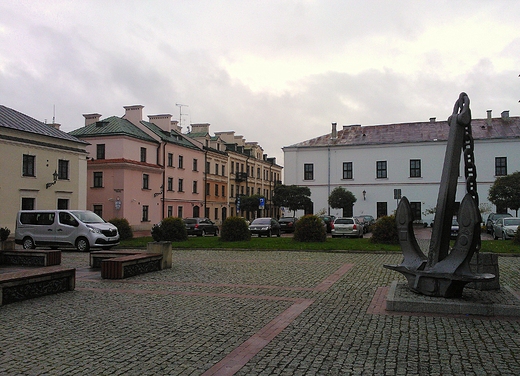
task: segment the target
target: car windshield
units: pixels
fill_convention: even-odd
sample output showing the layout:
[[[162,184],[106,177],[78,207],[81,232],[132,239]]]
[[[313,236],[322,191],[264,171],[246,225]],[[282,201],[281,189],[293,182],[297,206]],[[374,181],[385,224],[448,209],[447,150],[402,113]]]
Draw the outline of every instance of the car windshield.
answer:
[[[259,218],[257,219],[256,219],[250,224],[255,225],[266,225],[270,224],[270,218]]]
[[[82,222],[85,223],[106,223],[103,219],[93,212],[89,211],[71,211],[72,214]]]
[[[194,224],[198,221],[195,219],[184,219],[184,222],[187,224]]]
[[[504,221],[504,226],[520,226],[520,218],[514,218],[508,219],[510,218],[505,218]]]

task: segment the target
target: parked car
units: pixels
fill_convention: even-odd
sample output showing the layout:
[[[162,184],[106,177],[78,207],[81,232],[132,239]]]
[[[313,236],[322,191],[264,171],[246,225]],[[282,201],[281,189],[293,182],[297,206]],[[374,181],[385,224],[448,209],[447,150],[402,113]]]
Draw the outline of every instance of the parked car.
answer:
[[[319,217],[326,223],[327,229],[327,233],[331,233],[331,232],[334,227],[334,221],[336,217],[335,216],[325,215]]]
[[[456,217],[453,217],[452,220],[450,235],[450,239],[455,239],[458,237],[459,229],[459,225]]]
[[[332,237],[338,237],[342,236],[362,238],[364,233],[363,230],[363,226],[356,217],[352,217],[348,218],[335,218],[334,225],[331,231]]]
[[[375,218],[374,220],[373,216],[367,215],[359,215],[361,216],[356,216],[356,217],[363,226],[364,232],[365,234],[369,232],[371,232],[373,224],[375,223]]]
[[[495,221],[500,218],[508,217],[512,217],[512,215],[508,213],[490,213],[487,218],[486,223],[486,229],[487,233],[492,234],[493,234],[493,226]]]
[[[498,219],[494,222],[493,231],[493,236],[495,240],[500,238],[504,240],[514,238],[520,225],[520,218],[516,217],[503,217]]]
[[[86,210],[28,210],[18,212],[16,221],[15,238],[15,243],[22,245],[24,249],[32,249],[43,246],[50,247],[53,249],[75,247],[78,251],[87,252],[92,248],[99,248],[108,249],[119,244],[119,234],[116,226],[107,222],[93,212]]]
[[[256,218],[256,219],[252,221],[249,227],[251,234],[256,234],[259,238],[263,235],[270,237],[275,234],[280,238],[281,232],[280,225],[276,219],[267,217]]]
[[[281,231],[285,233],[292,233],[295,231],[295,227],[297,220],[297,218],[293,217],[283,217],[278,220],[278,221],[280,225]]]
[[[184,220],[186,227],[187,233],[188,235],[205,236],[211,234],[218,237],[219,231],[218,226],[208,218],[185,218]]]

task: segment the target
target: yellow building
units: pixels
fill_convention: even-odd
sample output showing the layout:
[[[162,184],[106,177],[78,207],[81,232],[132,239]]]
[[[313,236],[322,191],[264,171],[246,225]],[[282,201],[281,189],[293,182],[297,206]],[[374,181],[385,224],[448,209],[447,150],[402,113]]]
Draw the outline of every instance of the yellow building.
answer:
[[[8,227],[14,235],[16,215],[20,209],[86,209],[86,182],[87,154],[86,149],[87,143],[59,130],[59,124],[46,124],[10,108],[0,105],[0,172],[2,176],[0,183],[0,228]]]

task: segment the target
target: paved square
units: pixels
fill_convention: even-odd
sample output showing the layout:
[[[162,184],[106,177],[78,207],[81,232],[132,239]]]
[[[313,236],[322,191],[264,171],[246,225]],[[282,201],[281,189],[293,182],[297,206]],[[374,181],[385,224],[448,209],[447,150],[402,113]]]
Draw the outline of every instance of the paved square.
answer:
[[[172,269],[142,275],[123,280],[101,280],[99,271],[88,269],[88,254],[64,251],[62,265],[77,267],[76,291],[26,301],[0,307],[0,375],[11,375],[283,375],[450,375],[520,375],[520,321],[513,318],[486,319],[479,317],[438,316],[417,314],[389,314],[384,309],[385,294],[393,281],[405,279],[381,265],[401,262],[401,254],[227,251],[174,251],[174,265]],[[520,292],[520,257],[499,257],[501,282]]]

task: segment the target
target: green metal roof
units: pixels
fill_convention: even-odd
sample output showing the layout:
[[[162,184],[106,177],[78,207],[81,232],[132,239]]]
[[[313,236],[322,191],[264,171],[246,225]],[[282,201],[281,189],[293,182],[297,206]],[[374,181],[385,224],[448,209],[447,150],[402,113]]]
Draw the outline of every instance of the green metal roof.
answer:
[[[108,118],[72,131],[69,134],[79,138],[84,138],[102,136],[111,136],[122,135],[139,139],[150,142],[157,142],[157,141],[127,120],[116,116],[113,116]]]
[[[141,125],[142,124],[154,133],[160,137],[162,141],[175,144],[181,146],[199,150],[202,150],[198,146],[189,140],[189,139],[179,132],[175,130],[172,130],[169,132],[162,129],[155,124],[150,122],[145,121],[141,121]]]

